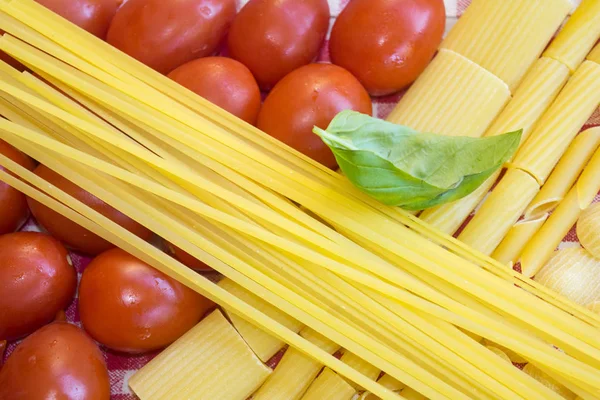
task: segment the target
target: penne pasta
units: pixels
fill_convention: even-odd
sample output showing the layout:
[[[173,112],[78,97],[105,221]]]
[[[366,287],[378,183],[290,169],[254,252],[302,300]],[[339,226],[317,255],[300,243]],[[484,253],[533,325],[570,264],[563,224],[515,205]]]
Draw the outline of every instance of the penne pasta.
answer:
[[[533,277],[550,258],[560,242],[577,221],[583,210],[590,206],[595,197],[600,190],[600,182],[598,178],[600,174],[600,150],[596,150],[594,155],[582,173],[577,182],[541,228],[524,249],[521,256],[521,268],[524,275],[528,277]]]
[[[202,321],[133,375],[129,381],[130,387],[141,400],[185,399],[194,400],[208,399],[245,400],[265,381],[272,371],[259,360],[219,310],[215,310]]]
[[[293,348],[288,348],[274,372],[253,396],[253,400],[268,400],[282,399],[297,400],[301,398],[323,367],[323,365],[297,350]],[[333,353],[339,349],[339,346],[313,330],[309,328],[304,328],[300,333],[301,336],[329,353]]]
[[[518,168],[531,174],[540,184],[544,183],[576,135],[600,104],[600,65],[590,61],[585,61],[577,70],[555,101],[544,115],[534,131],[518,152],[511,164],[513,168]]]
[[[539,191],[539,184],[527,173],[518,169],[509,169],[498,185],[491,194],[484,202],[473,218],[458,237],[458,239],[487,255],[491,254],[504,238],[512,226],[517,222],[525,208]]]
[[[587,58],[589,60],[597,63],[600,64],[600,44],[599,44],[595,46],[595,47],[590,53]]]
[[[498,261],[511,266],[517,262],[521,253],[529,241],[539,230],[547,219],[550,214],[543,214],[543,215],[534,219],[525,219],[517,222],[508,232],[506,236],[494,251],[491,256]]]
[[[600,144],[600,127],[589,129],[583,132],[576,137],[560,160],[541,190],[526,210],[525,215],[526,219],[536,219],[546,213],[550,212],[562,201],[585,167]]]
[[[266,362],[281,349],[284,347],[285,343],[279,339],[263,331],[236,314],[225,309],[226,312],[233,325],[255,354],[264,362]],[[283,313],[265,301],[229,279],[225,278],[219,282],[219,286],[226,290],[280,323],[295,332],[299,332],[303,326],[300,322]]]
[[[351,400],[356,394],[356,390],[347,382],[329,368],[324,368],[317,378],[314,380],[302,398],[302,400]]]
[[[582,246],[596,258],[600,259],[600,203],[597,203],[590,206],[584,210],[577,223],[577,235]]]
[[[452,50],[466,57],[492,73],[506,83],[513,93],[529,69],[539,57],[570,11],[572,6],[568,0],[474,0],[442,43],[440,48]]]
[[[574,72],[600,38],[600,3],[596,0],[583,0],[569,19],[563,28],[544,53],[544,57],[552,58],[559,61],[569,67],[572,72]]]
[[[411,87],[388,117],[391,122],[408,126],[420,132],[428,132],[452,136],[466,136],[477,137],[482,136],[491,123],[497,116],[511,97],[507,86],[498,78],[466,58],[450,50],[442,49],[423,73]],[[475,108],[478,113],[472,113]]]
[[[576,248],[567,248],[556,251],[552,257],[536,275],[534,279],[541,284],[559,293],[575,302],[584,306],[600,300],[600,260],[594,257],[584,249],[578,247]]]
[[[373,380],[377,380],[381,372],[381,370],[374,366],[366,362],[349,351],[345,351],[341,358],[341,362],[342,361],[365,376]],[[347,382],[358,391],[364,391],[364,388],[357,385],[352,382]]]

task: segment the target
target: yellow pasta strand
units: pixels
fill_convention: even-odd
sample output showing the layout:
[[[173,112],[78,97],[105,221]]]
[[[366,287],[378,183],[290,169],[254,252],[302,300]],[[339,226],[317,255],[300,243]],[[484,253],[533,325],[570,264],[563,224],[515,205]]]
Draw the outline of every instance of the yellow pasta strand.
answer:
[[[534,199],[525,212],[525,217],[530,219],[538,217],[553,210],[564,198],[579,176],[584,168],[587,164],[600,144],[600,127],[596,128],[591,128],[578,135],[573,141],[542,188],[540,192]]]
[[[229,318],[236,329],[249,346],[263,363],[267,361],[283,347],[285,343],[279,339],[260,329],[235,314],[225,310]],[[219,282],[219,286],[241,299],[258,310],[259,310],[293,331],[298,332],[302,329],[303,324],[283,313],[262,299],[246,290],[231,280],[226,278]]]
[[[539,184],[527,173],[517,169],[509,169],[498,185],[486,200],[470,222],[459,236],[460,240],[485,254],[491,254],[504,238],[510,229],[517,221],[528,204],[539,191]]]
[[[568,389],[556,381],[548,375],[532,364],[528,364],[524,367],[523,371],[534,378],[542,383],[554,391],[558,393],[564,398],[568,400],[572,400],[575,399],[576,395]]]
[[[505,352],[501,350],[497,347],[493,346],[486,346],[486,348],[492,352],[497,355],[505,361],[511,364],[512,364],[512,361],[511,360]]]
[[[342,378],[334,372],[328,368],[324,368],[323,370],[310,386],[301,400],[351,400],[356,393],[356,390]]]
[[[450,50],[441,50],[424,72],[411,87],[388,117],[388,121],[408,126],[420,132],[428,132],[452,136],[467,136],[478,137],[482,135],[510,99],[510,93],[506,85],[500,80],[468,59]],[[472,113],[476,108],[478,113]]]
[[[347,364],[354,369],[360,372],[371,379],[375,380],[380,376],[381,370],[374,366],[366,362],[359,357],[348,351],[345,351],[340,360]],[[358,391],[362,391],[365,389],[351,382],[348,383]]]
[[[589,207],[597,193],[600,192],[600,182],[598,178],[600,174],[600,150],[597,150],[576,183],[539,231],[526,246],[521,256],[521,268],[524,275],[528,277],[533,277],[552,255],[554,251],[564,237],[579,218],[583,210]]]
[[[404,389],[403,389],[401,393],[400,392],[401,397],[407,400],[427,400],[427,398],[421,394],[417,392],[411,388],[406,388]]]
[[[543,184],[576,135],[600,104],[600,65],[590,61],[586,61],[580,66],[539,123],[534,131],[518,152],[512,164],[516,168],[529,172],[539,183]]]
[[[517,88],[526,72],[538,58],[572,8],[569,0],[474,0],[442,43],[440,48],[452,50],[466,57],[494,74],[507,84],[512,92]]]
[[[484,339],[483,343],[486,347],[490,347],[498,349],[506,355],[512,363],[523,364],[529,361],[519,354],[498,344],[486,339]]]
[[[283,399],[296,400],[302,397],[323,366],[323,365],[292,348],[288,348],[274,372],[260,389],[253,395],[253,400]],[[339,349],[338,345],[332,342],[318,333],[309,328],[304,328],[300,333],[300,335],[315,345],[329,353],[333,353]]]
[[[569,19],[563,28],[544,53],[545,57],[553,58],[568,66],[571,71],[575,71],[580,63],[583,61],[600,37],[600,3],[596,0],[583,0]]]
[[[577,235],[582,246],[596,258],[600,259],[600,203],[596,203],[584,210],[577,223]]]
[[[565,248],[555,252],[553,256],[537,274],[534,279],[545,286],[550,288],[577,303],[586,306],[596,301],[600,301],[600,260],[594,257],[584,249],[580,248]]]
[[[543,214],[543,215],[534,219],[525,219],[518,222],[510,229],[505,237],[494,251],[491,256],[498,261],[512,266],[517,262],[521,253],[529,241],[541,228],[550,214]]]
[[[239,335],[218,309],[216,310],[132,376],[129,382],[131,388],[141,400],[174,398],[191,400],[199,399],[245,400],[265,381],[272,371],[258,360]]]
[[[599,44],[595,46],[595,48],[590,53],[587,58],[589,60],[597,63],[600,64],[600,44]]]

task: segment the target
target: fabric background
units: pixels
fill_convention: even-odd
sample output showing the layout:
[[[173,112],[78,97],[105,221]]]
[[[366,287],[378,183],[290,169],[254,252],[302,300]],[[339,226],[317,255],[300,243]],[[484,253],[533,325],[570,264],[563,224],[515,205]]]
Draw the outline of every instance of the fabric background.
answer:
[[[150,361],[157,353],[134,356],[116,353],[103,348],[109,372],[112,391],[111,400],[134,400],[138,398],[130,391],[127,383],[132,374]],[[471,0],[445,0],[447,19],[446,29],[449,30],[471,2]],[[402,93],[396,95],[373,99],[374,113],[377,117],[384,118],[389,114],[402,95]],[[331,26],[336,17],[350,0],[328,0],[332,16],[331,21]],[[81,326],[75,299],[66,311],[67,321]],[[90,260],[77,254],[72,254],[73,263],[80,276]],[[560,247],[578,246],[578,241],[574,228],[566,237]],[[323,62],[329,62],[328,42],[324,42],[318,61]],[[600,112],[597,111],[588,123],[587,127],[600,124]],[[23,230],[40,230],[32,218],[24,227]],[[7,357],[15,348],[17,343],[13,343],[8,346],[6,354]],[[238,0],[240,8],[248,0]],[[575,4],[581,0],[572,0]],[[597,202],[600,197],[596,197]]]

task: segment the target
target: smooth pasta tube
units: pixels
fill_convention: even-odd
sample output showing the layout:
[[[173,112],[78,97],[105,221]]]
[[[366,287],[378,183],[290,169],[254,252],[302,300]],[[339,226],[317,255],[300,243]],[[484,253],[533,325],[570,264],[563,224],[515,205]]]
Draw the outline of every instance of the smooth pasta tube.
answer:
[[[580,66],[539,123],[534,131],[518,152],[512,164],[515,167],[528,172],[541,184],[543,184],[574,138],[600,104],[600,65],[590,61],[586,61]]]
[[[589,129],[578,135],[571,144],[566,152],[557,165],[537,196],[534,199],[525,212],[525,217],[529,219],[536,219],[545,214],[551,211],[562,201],[581,173],[593,155],[596,150],[600,145],[600,127]]]
[[[510,169],[481,207],[460,235],[458,239],[487,255],[491,254],[503,239],[511,228],[521,216],[523,211],[539,190],[539,185],[530,175],[523,171],[516,169]]]
[[[587,58],[589,60],[597,63],[600,64],[600,44],[598,44],[590,53]]]
[[[596,203],[587,208],[582,214],[577,223],[577,234],[582,246],[596,258],[600,259],[600,203]]]
[[[563,238],[577,221],[583,210],[590,206],[600,189],[600,155],[600,150],[597,150],[576,183],[539,231],[526,246],[521,255],[521,268],[524,275],[530,277],[534,276],[552,255]]]
[[[340,376],[328,368],[324,368],[323,370],[310,386],[301,400],[351,400],[356,393],[356,390]]]
[[[529,241],[541,228],[547,219],[549,214],[545,214],[535,219],[527,220],[529,219],[522,220],[516,223],[509,231],[506,236],[500,244],[494,251],[491,256],[498,261],[511,266],[517,262],[521,253]]]
[[[259,358],[264,362],[268,361],[275,354],[284,347],[285,343],[279,339],[271,335],[226,309],[227,314],[232,323],[242,337]],[[299,332],[303,327],[302,323],[282,312],[273,306],[229,279],[225,278],[219,282],[219,286],[282,324],[294,332]]]
[[[461,55],[449,50],[441,50],[424,72],[412,86],[389,116],[388,121],[408,126],[418,131],[454,136],[465,136],[478,137],[482,135],[510,99],[510,92],[506,84],[492,74]]]
[[[209,315],[193,328],[132,376],[129,382],[130,387],[141,400],[186,399],[206,399],[245,400],[265,381],[272,371],[257,358],[241,337],[220,311],[216,310]]]
[[[474,0],[441,45],[442,49],[449,49],[461,54],[497,76],[508,85],[512,92],[517,88],[525,74],[531,66],[539,57],[570,11],[572,6],[568,0]]]
[[[558,61],[548,58],[540,58],[533,66],[515,93],[513,98],[486,132],[484,136],[492,136],[523,129],[521,144],[523,143],[532,131],[534,126],[556,97],[568,79],[569,69]],[[460,200],[426,210],[419,217],[445,233],[452,234],[456,232],[469,215],[484,198],[495,183],[501,171],[491,177],[472,193]]]
[[[600,259],[597,259],[584,249],[579,248],[567,248],[556,251],[553,256],[546,264],[536,275],[534,279],[541,284],[561,294],[575,302],[584,306],[600,300]]]
[[[288,348],[272,375],[268,379],[253,396],[253,400],[279,399],[300,400],[323,367],[323,365],[301,352],[293,348]],[[339,346],[315,331],[309,328],[304,328],[300,333],[301,336],[329,353],[333,353],[339,349]]]
[[[576,70],[579,64],[583,61],[600,37],[600,3],[596,0],[583,0],[569,19],[563,28],[544,53],[545,57],[553,58],[568,66],[572,72]]]

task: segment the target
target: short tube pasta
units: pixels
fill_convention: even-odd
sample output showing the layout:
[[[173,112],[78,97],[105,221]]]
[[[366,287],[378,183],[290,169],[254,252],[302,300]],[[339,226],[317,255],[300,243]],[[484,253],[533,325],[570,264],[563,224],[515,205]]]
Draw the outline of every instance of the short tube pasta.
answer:
[[[423,73],[411,87],[387,119],[394,123],[405,125],[422,132],[428,132],[452,136],[464,136],[479,137],[483,134],[511,97],[510,92],[506,84],[492,74],[456,52],[450,50],[442,49]],[[472,112],[477,109],[477,113]]]
[[[582,246],[596,258],[600,259],[600,204],[596,203],[585,209],[577,223],[577,234]]]
[[[491,254],[504,238],[510,229],[520,217],[523,211],[539,190],[539,184],[527,173],[517,169],[509,169],[498,185],[484,203],[460,235],[458,239],[487,255]]]
[[[513,93],[516,89],[531,66],[539,57],[571,9],[569,0],[474,0],[441,45],[441,49],[449,49],[461,54],[497,76],[508,85]]]
[[[498,261],[513,266],[517,261],[522,251],[529,241],[539,230],[547,219],[549,214],[545,214],[535,219],[527,219],[517,222],[509,231],[506,236],[500,244],[494,251],[491,256]]]
[[[600,44],[598,44],[590,53],[587,58],[589,60],[597,63],[600,64]]]
[[[312,383],[301,400],[351,400],[356,393],[356,390],[340,376],[328,368],[324,368],[320,375]]]

